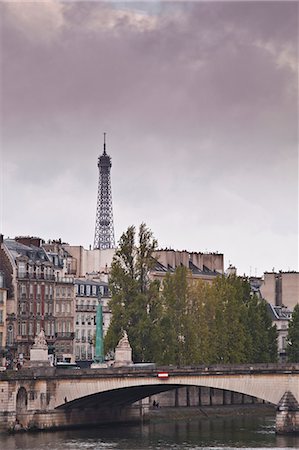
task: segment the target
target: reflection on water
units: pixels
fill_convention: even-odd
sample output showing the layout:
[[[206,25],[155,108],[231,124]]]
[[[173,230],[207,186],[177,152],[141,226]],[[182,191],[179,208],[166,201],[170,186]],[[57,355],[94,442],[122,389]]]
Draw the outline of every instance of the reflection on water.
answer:
[[[186,449],[195,450],[222,449],[220,450],[256,448],[260,449],[291,448],[299,449],[299,436],[276,436],[274,429],[274,420],[273,416],[259,417],[251,417],[247,416],[206,419],[161,419],[157,416],[153,422],[147,424],[106,426],[95,429],[85,429],[54,432],[45,432],[4,435],[0,436],[0,450],[73,450],[90,449],[94,450],[125,449],[133,450],[154,449],[158,450],[169,449],[182,450]]]

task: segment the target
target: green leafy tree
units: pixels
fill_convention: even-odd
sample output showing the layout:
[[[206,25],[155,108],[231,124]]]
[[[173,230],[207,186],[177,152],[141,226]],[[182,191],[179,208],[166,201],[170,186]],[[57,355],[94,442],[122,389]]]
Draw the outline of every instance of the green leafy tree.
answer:
[[[114,350],[125,329],[132,347],[134,361],[140,361],[152,360],[156,352],[156,342],[158,338],[157,323],[161,315],[160,311],[161,307],[158,301],[159,291],[159,283],[150,281],[149,274],[155,263],[152,255],[157,247],[157,242],[150,231],[143,222],[139,228],[138,237],[134,226],[129,227],[119,240],[119,247],[112,262],[109,285],[112,296],[110,303],[112,318],[105,340],[105,351]]]
[[[260,299],[254,294],[246,303],[247,311],[245,323],[247,334],[246,357],[247,362],[258,363],[276,362],[278,353],[277,344],[277,330],[275,325],[273,325],[267,309],[267,304],[265,300]]]
[[[158,358],[158,363],[182,365],[186,364],[188,358],[186,341],[188,341],[188,334],[190,331],[188,328],[187,291],[187,269],[183,266],[177,268],[174,274],[168,273],[163,281],[161,297],[160,298],[162,306],[162,316],[159,324],[160,328],[160,354]]]
[[[244,315],[243,288],[239,281],[236,277],[225,277],[223,276],[216,279],[212,286],[212,293],[215,299],[216,308],[215,309],[215,322],[214,329],[216,345],[216,353],[214,356],[214,363],[241,363],[245,361],[244,351],[246,343],[246,334],[243,325]]]
[[[200,280],[192,283],[189,287],[188,300],[191,328],[193,332],[191,335],[192,342],[190,343],[189,354],[193,364],[210,364],[215,361],[216,347],[215,332],[216,334],[216,325],[215,321],[216,307],[215,297],[213,296],[211,286],[207,283]]]
[[[287,351],[288,361],[292,362],[297,363],[299,362],[299,304],[297,304],[294,308],[291,321],[290,320],[288,331],[288,340]]]

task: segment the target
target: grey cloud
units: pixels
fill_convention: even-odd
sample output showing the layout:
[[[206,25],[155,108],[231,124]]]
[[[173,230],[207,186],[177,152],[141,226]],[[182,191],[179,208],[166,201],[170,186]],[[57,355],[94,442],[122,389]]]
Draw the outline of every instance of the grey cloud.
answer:
[[[23,221],[17,234],[42,234],[46,238],[63,233],[63,239],[87,245],[92,242],[97,184],[97,156],[102,150],[102,131],[108,131],[108,147],[113,159],[112,178],[117,236],[126,226],[144,220],[149,224],[163,245],[200,250],[209,249],[222,251],[239,259],[233,263],[245,267],[255,264],[251,252],[254,240],[257,246],[268,248],[270,240],[263,235],[266,229],[273,236],[290,246],[290,259],[296,260],[297,196],[297,126],[296,75],[287,65],[278,67],[276,53],[287,47],[293,51],[297,44],[295,7],[291,4],[215,3],[161,4],[158,17],[150,10],[150,19],[156,20],[154,29],[137,27],[126,15],[118,14],[112,28],[94,25],[98,14],[118,13],[118,5],[114,3],[112,13],[101,3],[64,3],[63,14],[64,21],[56,38],[51,41],[29,39],[7,15],[4,22],[2,48],[4,54],[2,72],[2,91],[4,164],[14,168],[6,174],[5,232],[11,234],[19,217],[13,206],[23,192],[36,200],[22,212]],[[271,264],[264,254],[260,267],[279,266],[279,253]],[[274,54],[255,43],[273,44]],[[33,222],[36,204],[41,212]],[[60,215],[64,218],[58,224],[53,218]],[[233,242],[236,233],[240,253]]]

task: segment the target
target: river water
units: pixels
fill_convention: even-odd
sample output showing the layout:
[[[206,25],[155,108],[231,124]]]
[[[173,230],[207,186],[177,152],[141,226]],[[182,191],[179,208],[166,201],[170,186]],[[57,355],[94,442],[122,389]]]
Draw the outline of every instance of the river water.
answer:
[[[259,416],[233,416],[218,418],[188,418],[184,417],[179,419],[161,417],[157,415],[149,423],[143,424],[104,426],[106,427],[52,432],[22,433],[11,435],[0,435],[0,450],[113,450],[128,449],[149,450],[165,450],[169,449],[182,450],[204,450],[213,449],[218,450],[241,449],[284,449],[288,448],[299,449],[299,436],[277,436],[275,432],[273,415]]]

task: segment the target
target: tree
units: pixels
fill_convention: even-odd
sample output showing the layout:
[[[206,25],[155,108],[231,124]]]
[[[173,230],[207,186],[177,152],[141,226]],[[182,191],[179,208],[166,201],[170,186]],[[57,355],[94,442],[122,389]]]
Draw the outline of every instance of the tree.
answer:
[[[290,321],[288,331],[288,339],[287,352],[288,360],[289,362],[298,363],[299,361],[299,304],[297,304],[294,308],[292,316],[292,318]]]
[[[254,294],[246,303],[247,311],[245,323],[247,334],[246,357],[246,361],[254,363],[261,363],[276,362],[278,353],[277,344],[277,330],[275,325],[273,325],[269,315],[266,301],[264,299],[260,299]]]
[[[158,301],[159,289],[159,283],[149,280],[149,272],[154,266],[155,262],[153,254],[157,247],[157,242],[154,238],[152,233],[143,222],[139,228],[138,237],[134,226],[129,227],[125,233],[121,236],[118,249],[113,260],[111,267],[109,286],[112,296],[110,303],[112,318],[105,340],[105,351],[114,350],[125,329],[132,347],[134,361],[140,361],[151,360],[156,352],[155,345],[157,338],[155,331],[160,313],[160,306]]]
[[[158,357],[158,362],[164,364],[170,364],[183,365],[188,363],[188,353],[187,348],[189,328],[188,323],[187,292],[187,269],[182,266],[177,268],[173,274],[167,273],[162,286],[162,291],[160,299],[162,306],[162,316],[159,324],[160,328],[160,353]]]

